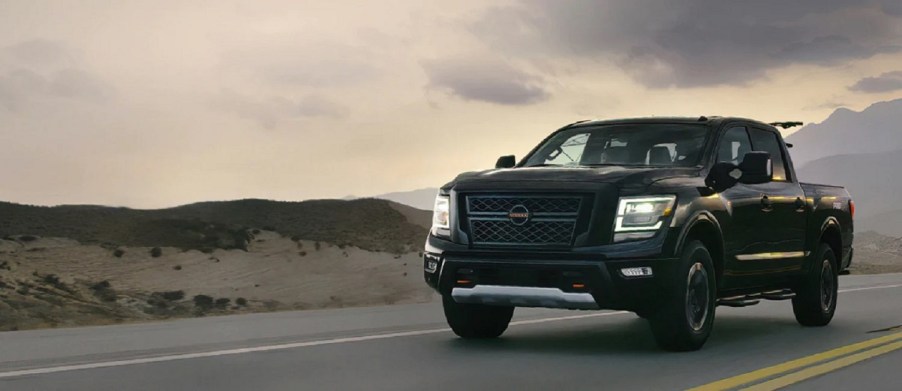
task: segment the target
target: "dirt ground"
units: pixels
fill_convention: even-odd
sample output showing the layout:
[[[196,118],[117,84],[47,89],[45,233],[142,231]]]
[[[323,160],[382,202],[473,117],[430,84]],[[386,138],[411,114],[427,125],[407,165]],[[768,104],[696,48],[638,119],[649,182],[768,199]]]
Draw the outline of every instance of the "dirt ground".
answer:
[[[73,240],[58,238],[27,238],[23,240],[0,240],[0,330],[97,324],[238,312],[376,305],[430,301],[433,293],[423,283],[421,259],[417,253],[397,254],[370,251],[309,241],[295,241],[270,231],[257,231],[247,251],[218,249],[211,253],[163,247],[158,257],[152,256],[152,247],[123,247],[112,249],[94,245],[82,245]]]

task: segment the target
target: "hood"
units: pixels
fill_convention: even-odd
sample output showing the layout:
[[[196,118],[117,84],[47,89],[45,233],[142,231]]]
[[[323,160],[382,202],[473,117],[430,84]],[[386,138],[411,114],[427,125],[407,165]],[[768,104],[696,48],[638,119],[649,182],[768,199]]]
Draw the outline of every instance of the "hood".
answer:
[[[613,184],[619,187],[645,187],[659,180],[677,177],[697,176],[699,171],[698,167],[680,168],[606,166],[605,166],[598,167],[522,167],[502,169],[495,169],[476,172],[469,172],[461,174],[442,188],[449,191],[451,187],[458,187],[464,189],[485,189],[493,184],[508,185],[512,182],[522,183],[530,181],[534,184],[569,183],[577,182],[584,183],[602,183]]]

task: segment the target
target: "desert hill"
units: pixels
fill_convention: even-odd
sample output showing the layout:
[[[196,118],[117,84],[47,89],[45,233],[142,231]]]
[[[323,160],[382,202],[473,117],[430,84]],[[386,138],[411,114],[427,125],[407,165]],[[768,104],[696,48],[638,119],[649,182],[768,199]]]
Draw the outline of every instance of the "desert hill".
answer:
[[[367,250],[400,253],[415,251],[420,248],[427,232],[424,222],[429,220],[429,212],[417,210],[387,201],[375,199],[341,200],[317,200],[298,202],[284,202],[254,199],[232,201],[205,202],[158,210],[142,210],[96,206],[69,205],[50,207],[32,206],[0,202],[0,237],[15,235],[27,235],[70,238],[86,244],[101,244],[105,246],[165,246],[210,251],[216,248],[241,249],[246,247],[250,229],[265,229],[298,239],[326,242],[344,246],[352,245]]]
[[[432,213],[384,200],[362,199],[350,201],[328,200],[293,202],[250,200],[199,203],[161,210],[140,210],[95,206],[67,206],[45,207],[0,203],[0,330],[85,325],[246,312],[369,305],[428,301],[433,295],[423,282],[421,251]]]

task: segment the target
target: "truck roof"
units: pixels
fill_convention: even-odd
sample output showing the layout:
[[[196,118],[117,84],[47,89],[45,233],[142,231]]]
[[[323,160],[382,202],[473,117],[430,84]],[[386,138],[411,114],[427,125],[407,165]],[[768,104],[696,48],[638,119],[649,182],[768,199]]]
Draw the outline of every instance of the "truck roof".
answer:
[[[725,122],[740,121],[753,123],[762,127],[771,129],[775,129],[773,125],[756,120],[746,118],[736,117],[706,116],[701,116],[697,117],[646,117],[602,120],[598,119],[585,120],[576,122],[566,126],[564,128],[588,126],[624,124],[666,124],[670,123],[685,124],[703,124],[715,126]]]

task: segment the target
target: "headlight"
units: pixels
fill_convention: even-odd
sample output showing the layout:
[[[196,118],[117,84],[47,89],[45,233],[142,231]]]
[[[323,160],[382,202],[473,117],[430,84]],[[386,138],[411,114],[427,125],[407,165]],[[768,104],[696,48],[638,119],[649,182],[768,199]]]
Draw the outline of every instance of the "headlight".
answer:
[[[676,197],[673,195],[665,196],[643,197],[622,197],[619,202],[615,224],[615,233],[623,232],[654,231],[660,229],[665,218],[673,213],[673,208]]]
[[[433,216],[432,229],[434,235],[438,229],[447,230],[449,229],[450,215],[450,201],[448,196],[437,195],[435,199]]]

